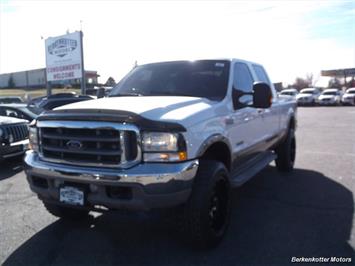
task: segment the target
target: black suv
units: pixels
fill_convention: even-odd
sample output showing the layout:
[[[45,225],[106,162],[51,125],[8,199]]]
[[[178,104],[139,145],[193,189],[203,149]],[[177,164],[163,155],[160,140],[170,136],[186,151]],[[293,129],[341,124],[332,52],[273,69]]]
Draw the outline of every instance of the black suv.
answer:
[[[28,121],[11,117],[0,116],[0,161],[12,157],[22,155],[28,148]]]
[[[59,94],[55,94],[48,96],[44,96],[33,99],[29,102],[29,105],[34,105],[39,108],[46,110],[51,110],[57,107],[72,103],[89,100],[93,99],[94,98],[88,95],[77,95],[74,93],[57,93]]]

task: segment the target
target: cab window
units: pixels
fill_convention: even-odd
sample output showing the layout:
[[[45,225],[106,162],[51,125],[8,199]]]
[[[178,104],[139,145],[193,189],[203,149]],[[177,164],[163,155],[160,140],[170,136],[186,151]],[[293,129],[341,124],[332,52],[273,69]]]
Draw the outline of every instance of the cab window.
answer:
[[[9,108],[0,108],[0,115],[11,117],[23,119],[26,119],[22,113],[13,109]]]

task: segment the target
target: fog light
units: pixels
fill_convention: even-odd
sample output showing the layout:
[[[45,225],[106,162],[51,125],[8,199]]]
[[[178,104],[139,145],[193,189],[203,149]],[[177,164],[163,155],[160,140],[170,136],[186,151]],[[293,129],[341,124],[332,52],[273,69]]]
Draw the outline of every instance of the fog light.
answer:
[[[65,181],[62,181],[57,179],[55,180],[54,181],[54,185],[57,189],[58,188],[65,183],[63,182]]]

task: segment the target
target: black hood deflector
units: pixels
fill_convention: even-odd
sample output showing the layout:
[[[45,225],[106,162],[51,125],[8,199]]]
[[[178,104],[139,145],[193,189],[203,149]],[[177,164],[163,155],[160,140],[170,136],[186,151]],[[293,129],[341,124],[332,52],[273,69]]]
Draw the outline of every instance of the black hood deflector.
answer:
[[[127,123],[136,125],[140,130],[145,131],[152,131],[185,132],[186,128],[181,125],[177,123],[151,120],[143,117],[134,113],[125,111],[117,110],[109,110],[87,109],[70,109],[66,110],[54,110],[45,112],[36,119],[39,121],[59,120],[64,121],[91,121],[108,122]]]

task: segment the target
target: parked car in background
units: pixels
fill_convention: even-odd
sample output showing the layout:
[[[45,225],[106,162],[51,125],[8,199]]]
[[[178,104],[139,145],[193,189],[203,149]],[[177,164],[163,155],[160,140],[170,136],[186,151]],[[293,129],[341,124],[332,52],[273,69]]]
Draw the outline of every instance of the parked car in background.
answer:
[[[13,103],[11,104],[0,104],[0,116],[6,116],[13,117],[26,120],[31,121],[36,118],[41,112],[42,114],[43,109],[38,107],[34,105],[30,105],[23,103]]]
[[[23,103],[23,101],[21,97],[15,96],[4,96],[0,97],[0,104],[15,103]]]
[[[88,95],[78,95],[74,93],[59,93],[57,94],[52,95],[48,96],[45,96],[33,99],[30,103],[30,105],[35,105],[40,108],[46,110],[51,110],[57,107],[72,103],[89,100],[93,100],[93,97]]]
[[[341,99],[341,103],[344,105],[355,105],[355,87],[351,88],[350,88],[346,90]]]
[[[306,89],[302,89],[298,95],[296,96],[297,104],[300,105],[315,105],[318,97],[319,97],[320,93],[320,90],[316,88],[304,88]]]
[[[100,98],[108,96],[111,91],[113,87],[109,86],[95,86],[95,87],[91,89],[87,89],[86,92],[87,95],[95,96],[96,98]]]
[[[340,105],[341,99],[341,93],[338,89],[334,88],[329,88],[331,89],[325,89],[320,95],[317,100],[317,103],[320,105]]]
[[[13,157],[23,155],[28,148],[28,121],[21,119],[14,118],[12,117],[0,116],[0,161]]]
[[[286,89],[282,90],[279,94],[279,97],[284,98],[289,98],[296,99],[297,94],[298,96],[298,91],[295,89]]]

